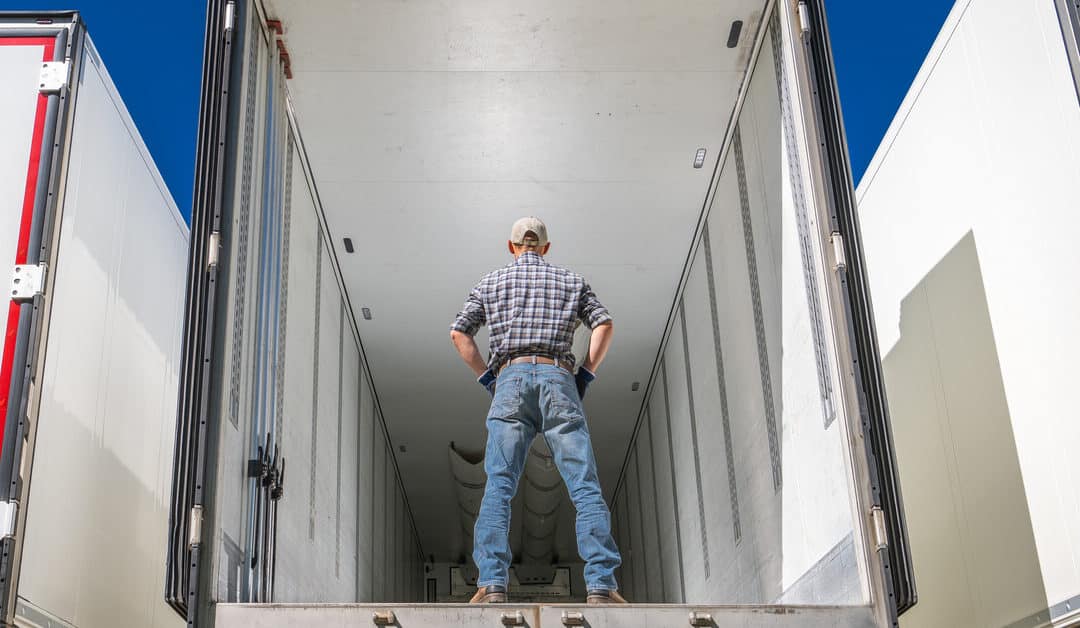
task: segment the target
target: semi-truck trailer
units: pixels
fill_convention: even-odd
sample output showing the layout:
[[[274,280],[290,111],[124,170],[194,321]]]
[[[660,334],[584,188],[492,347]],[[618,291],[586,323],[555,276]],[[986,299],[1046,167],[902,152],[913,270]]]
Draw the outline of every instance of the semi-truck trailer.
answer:
[[[188,230],[77,13],[0,13],[0,20],[0,256],[9,275],[10,300],[0,320],[4,330],[0,383],[0,605],[2,625],[43,626],[181,626],[184,622],[162,601],[176,404],[178,390]]]
[[[557,625],[628,626],[721,625],[892,625],[915,598],[862,250],[822,1],[635,2],[327,2],[209,1],[169,538],[166,598],[193,625],[337,625],[355,621],[412,625]],[[548,259],[582,272],[615,315],[616,343],[585,406],[623,560],[619,578],[630,608],[586,609],[568,498],[538,441],[514,504],[511,604],[497,609],[460,608],[476,582],[468,556],[482,473],[486,394],[459,363],[446,336],[449,322],[482,272],[505,262],[505,232],[517,215],[542,215],[555,242]]]
[[[167,496],[168,524],[135,511],[101,476],[83,472],[81,491],[61,498],[56,507],[109,503],[149,558],[165,552],[162,587],[149,599],[155,577],[89,553],[56,589],[76,604],[111,609],[81,616],[51,602],[13,620],[32,625],[284,626],[291,625],[892,626],[916,598],[871,304],[822,1],[633,2],[296,2],[281,0],[209,0],[186,294],[175,279],[154,284],[152,305],[182,301],[182,333],[159,354],[162,369],[178,350],[175,412],[144,408],[140,429],[167,424],[175,431],[153,442],[172,453],[170,473],[132,473]],[[514,506],[510,603],[486,608],[464,606],[477,578],[469,557],[482,471],[486,395],[455,357],[447,328],[468,290],[484,272],[505,262],[506,229],[517,216],[534,213],[546,219],[554,244],[548,260],[583,272],[615,317],[616,342],[585,403],[601,476],[623,560],[618,577],[631,606],[588,608],[574,540],[572,507],[542,441],[535,442]],[[80,513],[67,509],[16,526],[4,545],[17,552],[58,542],[54,560],[98,545],[99,538],[70,537]],[[5,572],[19,579],[11,600],[56,569],[24,560]],[[23,487],[71,469],[56,464],[22,471]],[[58,302],[62,263],[36,303]],[[28,403],[22,416],[45,429],[45,406]],[[106,587],[98,570],[132,581],[131,587]],[[96,397],[70,406],[74,417],[105,402]],[[30,385],[10,398],[28,400],[39,389]]]

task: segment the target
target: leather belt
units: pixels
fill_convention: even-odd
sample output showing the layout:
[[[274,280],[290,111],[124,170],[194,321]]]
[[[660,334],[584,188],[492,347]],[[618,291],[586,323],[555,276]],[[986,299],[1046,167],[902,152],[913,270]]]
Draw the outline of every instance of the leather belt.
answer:
[[[556,365],[572,373],[572,365],[568,366],[570,362],[561,362],[555,359],[549,357],[536,355],[523,356],[512,358],[502,365],[499,370],[499,373],[508,366],[512,364],[528,363],[535,364]]]

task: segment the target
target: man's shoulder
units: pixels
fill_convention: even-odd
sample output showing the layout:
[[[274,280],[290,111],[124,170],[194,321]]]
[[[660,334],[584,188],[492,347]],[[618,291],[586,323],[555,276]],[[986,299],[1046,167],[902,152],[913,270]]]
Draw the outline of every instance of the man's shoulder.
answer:
[[[548,263],[538,266],[524,266],[511,263],[488,272],[482,277],[479,284],[483,286],[496,285],[501,281],[512,277],[520,271],[527,268],[539,268],[541,272],[556,277],[564,283],[582,284],[587,283],[582,275],[568,268]]]

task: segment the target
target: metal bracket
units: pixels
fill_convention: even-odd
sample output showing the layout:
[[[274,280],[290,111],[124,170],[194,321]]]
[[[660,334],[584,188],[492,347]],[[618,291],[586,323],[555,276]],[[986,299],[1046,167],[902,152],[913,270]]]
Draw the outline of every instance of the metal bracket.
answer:
[[[585,626],[586,624],[585,618],[583,613],[579,611],[563,611],[561,615],[561,621],[564,626]]]
[[[805,39],[810,36],[811,28],[808,12],[808,8],[806,0],[799,0],[797,7],[797,11],[801,36]]]
[[[523,613],[520,611],[514,611],[510,612],[503,612],[501,615],[501,623],[505,626],[522,626],[526,625],[525,619]]]
[[[11,299],[18,302],[31,300],[43,292],[46,270],[46,265],[16,265],[13,271],[11,287]]]
[[[875,542],[877,550],[882,550],[888,548],[888,534],[883,509],[879,506],[873,506],[870,511]]]
[[[219,262],[220,242],[220,231],[213,231],[210,235],[208,243],[207,258],[207,270],[210,270],[217,266]]]
[[[0,501],[0,538],[8,538],[14,536],[17,516],[17,502]]]
[[[68,82],[70,65],[65,61],[59,62],[43,62],[39,78],[39,91],[42,93],[56,93],[67,86]]]
[[[203,507],[199,504],[192,507],[190,514],[189,537],[188,541],[189,547],[193,548],[197,546],[201,543],[201,529],[203,518]]]
[[[846,269],[846,254],[842,235],[838,232],[833,232],[830,239],[832,244],[835,262],[834,270]]]
[[[229,1],[226,5],[225,9],[224,24],[224,30],[227,32],[234,28],[235,6],[235,2]]]
[[[716,625],[714,622],[713,616],[709,613],[696,611],[692,611],[689,615],[689,622],[691,626],[698,627],[711,627]]]
[[[373,624],[381,626],[390,626],[396,624],[396,618],[395,613],[392,611],[376,611],[373,613],[372,620]]]

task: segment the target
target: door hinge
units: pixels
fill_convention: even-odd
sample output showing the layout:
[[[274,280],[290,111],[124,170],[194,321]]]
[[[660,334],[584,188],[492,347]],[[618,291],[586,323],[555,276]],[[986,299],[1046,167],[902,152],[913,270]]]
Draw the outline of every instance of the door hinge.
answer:
[[[810,35],[811,29],[809,15],[809,9],[806,0],[799,0],[797,7],[797,11],[801,35],[804,39]]]
[[[36,296],[43,293],[47,267],[43,264],[38,265],[15,265],[13,272],[11,286],[11,299],[17,302],[22,302],[31,300]]]
[[[207,269],[208,271],[217,266],[219,261],[220,239],[220,231],[215,231],[210,234],[207,255]]]
[[[203,518],[203,507],[199,504],[192,507],[190,514],[189,537],[188,541],[190,549],[198,546],[201,542],[201,529]]]
[[[231,1],[226,4],[224,20],[224,30],[227,32],[232,30],[234,26],[235,8],[235,2]]]
[[[48,94],[58,92],[68,84],[70,66],[67,61],[60,61],[58,62],[43,62],[39,78],[39,92]]]
[[[835,261],[834,270],[846,269],[846,254],[842,235],[838,232],[833,232],[830,239],[833,247],[834,259]]]
[[[14,536],[17,516],[17,502],[0,501],[0,538],[9,538]]]
[[[883,509],[879,506],[873,506],[870,511],[874,537],[876,548],[878,550],[886,549],[888,546],[888,534]]]

